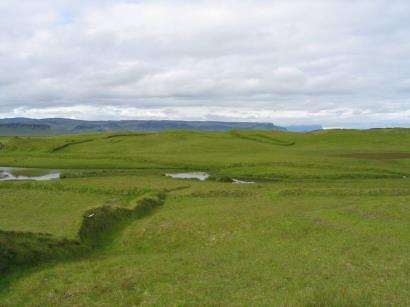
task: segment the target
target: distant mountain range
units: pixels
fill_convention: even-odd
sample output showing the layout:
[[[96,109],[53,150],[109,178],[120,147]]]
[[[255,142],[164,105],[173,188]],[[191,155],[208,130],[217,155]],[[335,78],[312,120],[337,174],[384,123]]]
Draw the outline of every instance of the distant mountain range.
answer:
[[[313,125],[297,125],[285,126],[285,127],[287,131],[298,132],[307,132],[312,131],[323,130],[323,128],[321,125],[317,124]]]
[[[116,132],[123,131],[147,131],[178,130],[182,129],[189,130],[214,131],[226,131],[234,129],[247,130],[265,130],[294,131],[303,132],[322,129],[321,125],[311,125],[293,126],[285,127],[277,126],[272,123],[236,122],[206,121],[185,121],[163,120],[131,120],[109,121],[90,121],[60,118],[33,119],[32,118],[8,118],[0,119],[0,135],[49,135],[75,133],[80,133],[110,131]]]

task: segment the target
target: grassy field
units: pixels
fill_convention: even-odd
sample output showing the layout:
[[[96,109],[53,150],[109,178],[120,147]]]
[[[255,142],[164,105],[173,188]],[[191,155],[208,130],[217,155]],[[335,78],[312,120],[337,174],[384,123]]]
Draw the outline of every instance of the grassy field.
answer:
[[[280,132],[236,131],[221,133],[174,131],[155,133],[106,134],[42,137],[1,137],[0,166],[32,167],[62,170],[62,180],[46,182],[0,182],[0,230],[5,231],[5,240],[0,232],[0,248],[13,241],[6,236],[14,236],[16,231],[28,240],[40,233],[55,241],[59,257],[52,257],[52,251],[35,263],[22,264],[0,273],[0,306],[226,305],[323,306],[410,306],[410,129],[378,129],[365,131],[335,130],[303,134]],[[122,213],[106,215],[109,225],[91,225],[93,244],[80,252],[65,255],[61,250],[73,244],[82,244],[82,229],[100,208]],[[135,208],[136,200],[154,193],[166,193],[164,205],[136,216],[127,214]],[[165,178],[165,172],[206,171],[212,176],[206,181]],[[43,237],[37,237],[28,244],[21,244],[17,250],[42,248]],[[256,184],[234,184],[231,179],[253,180]],[[72,241],[62,245],[63,237]]]

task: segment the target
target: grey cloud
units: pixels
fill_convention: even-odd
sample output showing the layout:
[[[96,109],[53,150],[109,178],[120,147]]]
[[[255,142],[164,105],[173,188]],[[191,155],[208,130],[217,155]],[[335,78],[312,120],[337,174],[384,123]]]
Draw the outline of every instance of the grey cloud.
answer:
[[[188,111],[201,108],[204,118],[216,118],[213,106],[231,109],[222,118],[240,119],[269,120],[293,121],[290,117],[276,117],[278,113],[299,112],[294,120],[309,121],[313,114],[326,114],[329,118],[317,117],[330,124],[350,124],[371,118],[383,125],[383,112],[389,119],[394,112],[394,120],[410,124],[407,111],[410,107],[408,96],[410,75],[410,25],[407,20],[410,4],[406,1],[228,1],[66,1],[36,0],[24,2],[5,0],[0,5],[0,115],[21,113],[36,116],[42,114],[76,116],[76,112],[88,107],[94,110],[109,108],[112,116],[137,116],[179,116],[183,119],[194,119],[196,115]],[[240,115],[236,117],[231,111],[236,109]]]

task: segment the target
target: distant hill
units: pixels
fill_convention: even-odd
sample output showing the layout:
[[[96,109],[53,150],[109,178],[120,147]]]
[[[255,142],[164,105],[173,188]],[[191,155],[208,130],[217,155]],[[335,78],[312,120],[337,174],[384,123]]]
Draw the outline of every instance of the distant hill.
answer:
[[[234,122],[206,121],[185,121],[163,120],[132,120],[110,121],[90,121],[60,118],[33,119],[29,118],[6,118],[0,120],[0,135],[47,135],[71,133],[79,133],[109,131],[154,131],[182,129],[191,130],[214,131],[226,131],[234,129],[249,130],[273,130],[286,131],[285,127],[276,126],[272,123]]]
[[[32,123],[22,123],[12,122],[2,123],[0,119],[0,135],[40,135],[49,134],[53,131],[52,130],[50,126],[46,124]]]
[[[288,126],[284,127],[289,131],[296,132],[306,132],[319,130],[323,130],[323,127],[320,125],[316,124],[314,125],[296,125]]]

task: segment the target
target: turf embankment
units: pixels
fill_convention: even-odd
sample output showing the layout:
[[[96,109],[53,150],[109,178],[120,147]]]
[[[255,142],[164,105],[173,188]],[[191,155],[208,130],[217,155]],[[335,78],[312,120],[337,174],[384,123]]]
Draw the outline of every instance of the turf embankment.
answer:
[[[135,200],[135,204],[131,209],[106,205],[101,207],[91,209],[85,212],[77,238],[73,240],[55,238],[51,234],[41,233],[10,231],[4,231],[0,230],[0,273],[3,274],[12,272],[14,268],[21,266],[27,267],[50,261],[59,261],[83,256],[89,253],[94,249],[102,247],[112,239],[116,232],[122,229],[129,221],[140,218],[150,213],[154,209],[164,203],[165,197],[165,193],[159,192],[154,194],[147,194]]]

